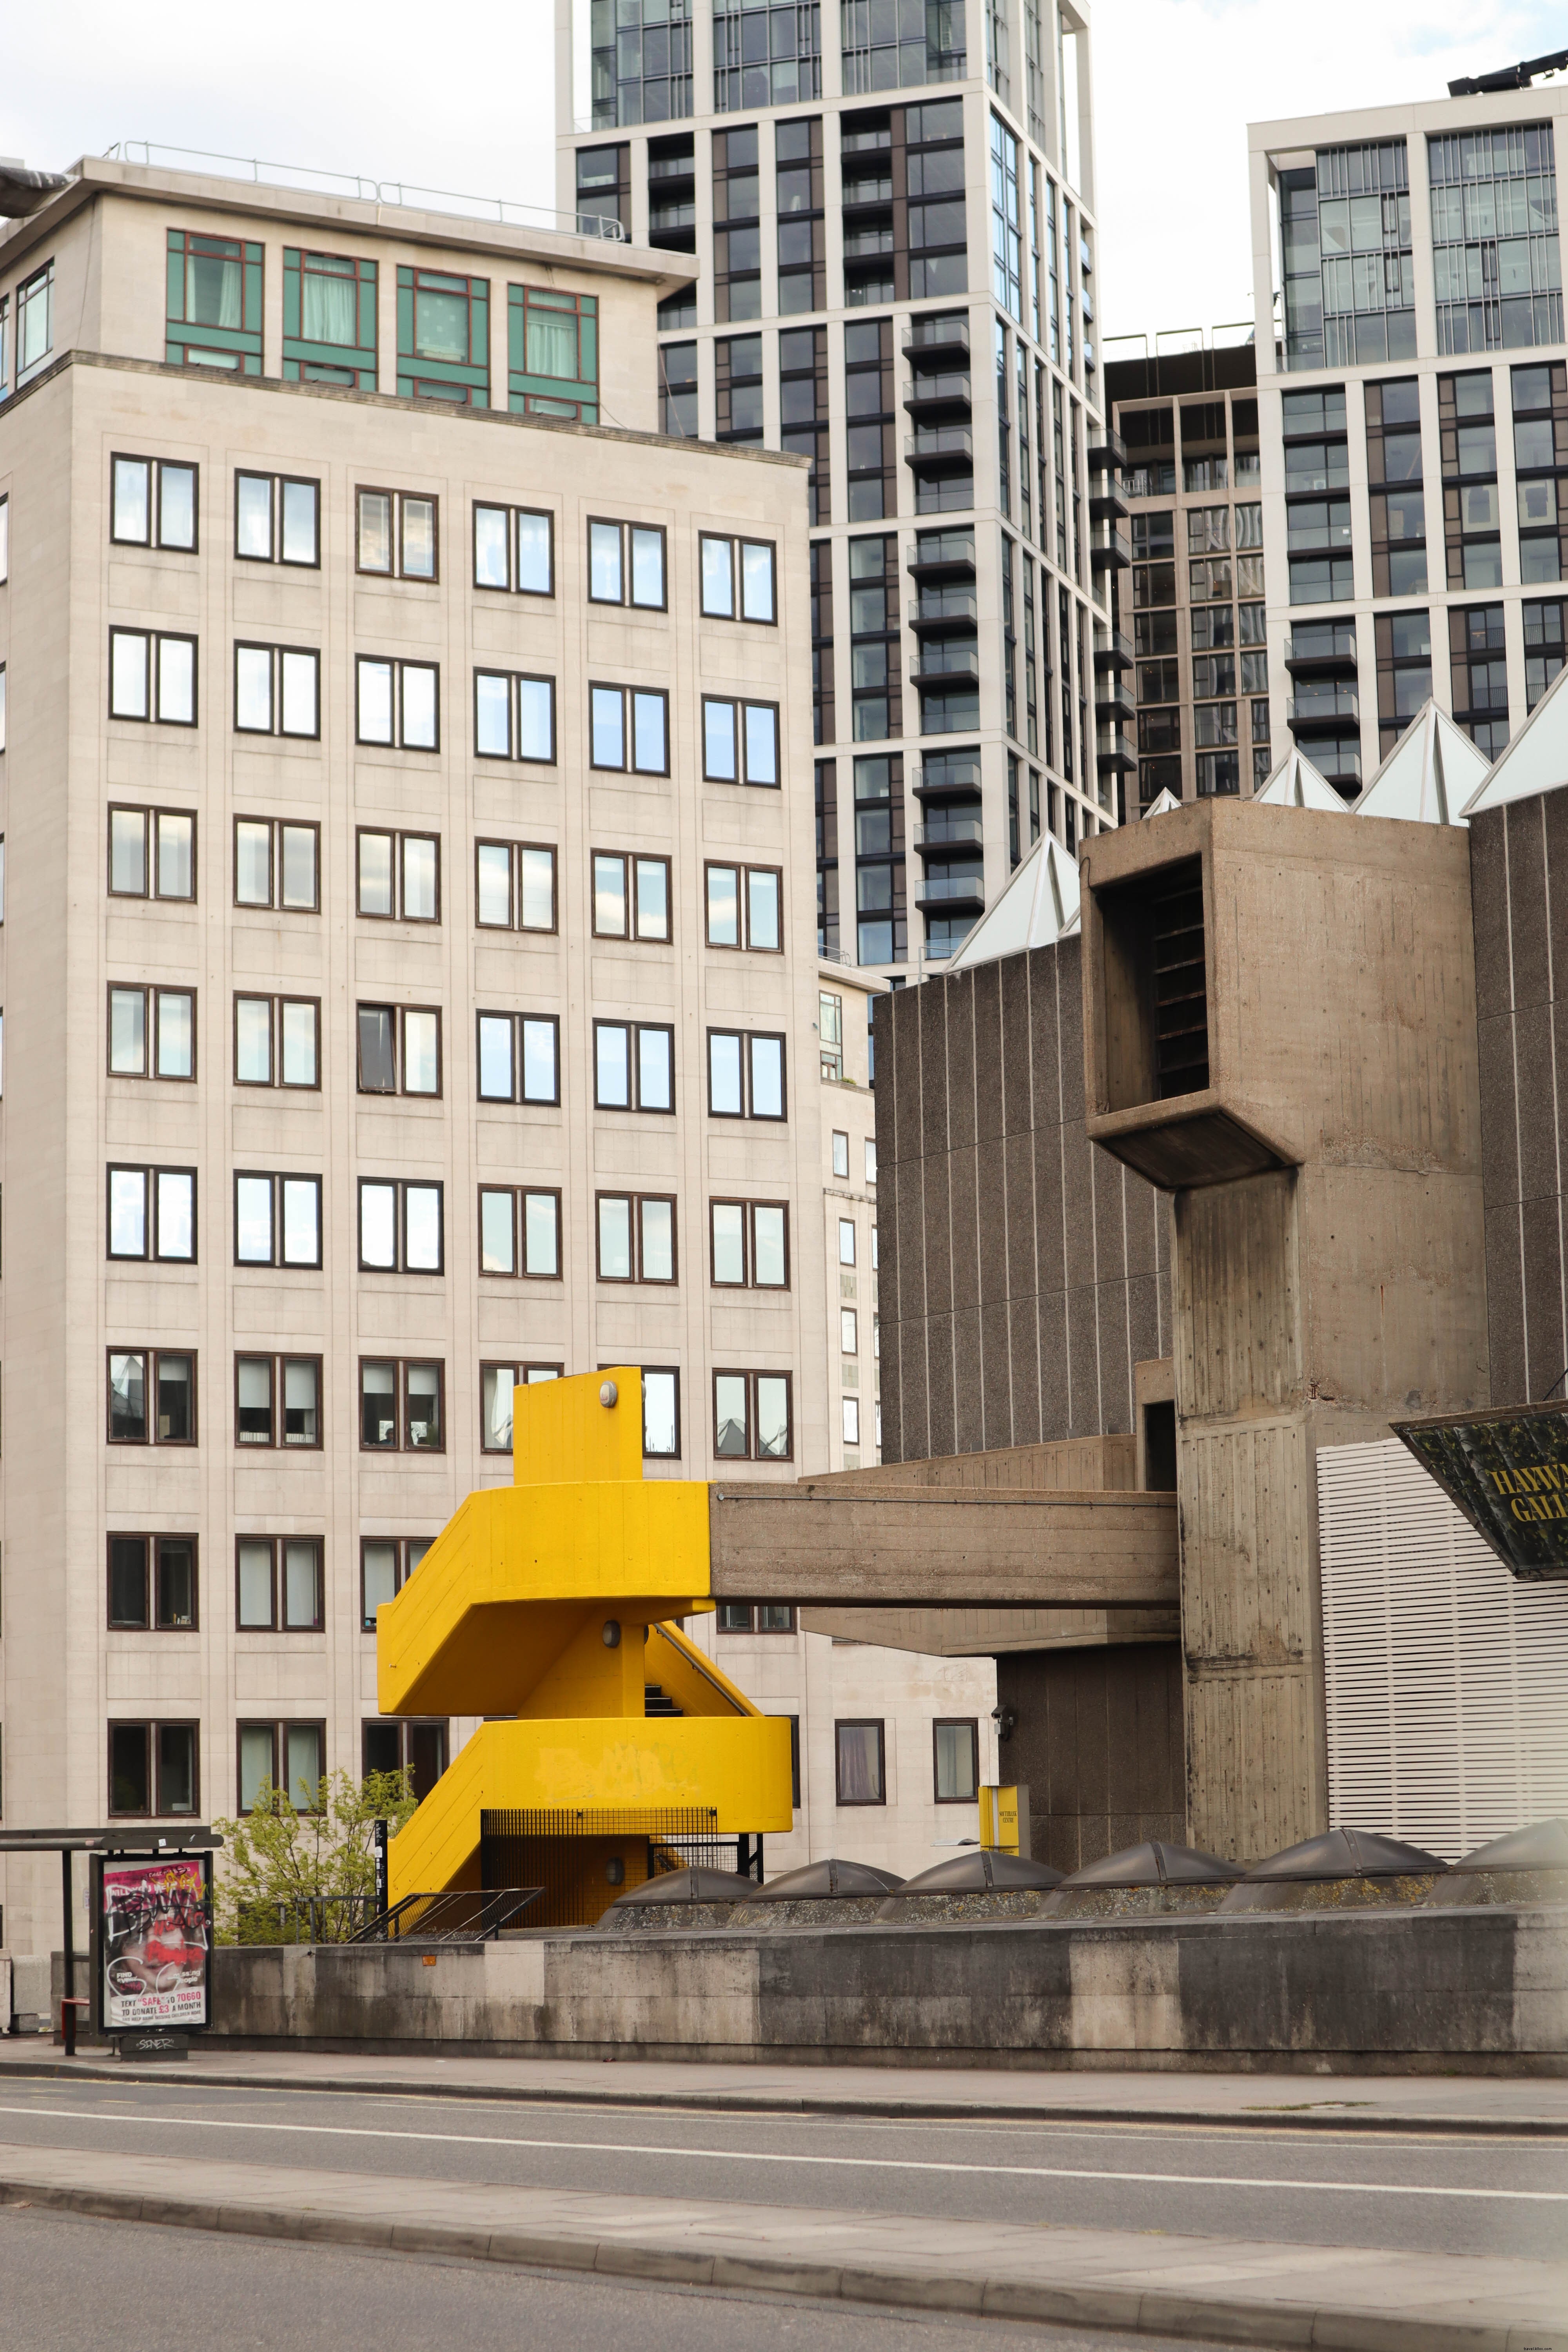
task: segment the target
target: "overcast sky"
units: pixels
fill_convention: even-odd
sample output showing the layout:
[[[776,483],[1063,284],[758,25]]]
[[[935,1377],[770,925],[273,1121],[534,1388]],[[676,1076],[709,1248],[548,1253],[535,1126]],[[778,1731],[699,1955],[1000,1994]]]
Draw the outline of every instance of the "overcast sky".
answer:
[[[262,14],[213,8],[210,0],[73,0],[69,7],[7,11],[0,152],[53,169],[128,137],[543,205],[552,202],[552,0],[475,0],[434,28],[427,5],[387,0],[373,14],[325,0],[271,0]],[[1251,280],[1246,178],[1246,123],[1349,105],[1443,96],[1450,77],[1488,71],[1568,42],[1568,13],[1537,0],[1093,0],[1100,236],[1100,324],[1104,336],[1218,324],[1248,315]]]

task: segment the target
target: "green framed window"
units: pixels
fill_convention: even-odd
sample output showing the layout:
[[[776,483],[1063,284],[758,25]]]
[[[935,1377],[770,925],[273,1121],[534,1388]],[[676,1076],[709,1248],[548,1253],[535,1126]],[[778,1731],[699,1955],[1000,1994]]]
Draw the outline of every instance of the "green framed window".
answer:
[[[285,247],[283,254],[283,375],[286,380],[323,382],[363,390],[376,390],[377,264],[374,261]]]
[[[397,295],[398,357],[397,394],[404,397],[438,400],[455,405],[482,408],[489,406],[489,286],[486,279],[400,265]]]
[[[249,375],[262,373],[263,247],[260,243],[172,229],[167,232],[166,362],[174,364],[197,364]]]
[[[509,404],[510,410],[594,424],[599,421],[596,297],[515,284],[509,288]]]

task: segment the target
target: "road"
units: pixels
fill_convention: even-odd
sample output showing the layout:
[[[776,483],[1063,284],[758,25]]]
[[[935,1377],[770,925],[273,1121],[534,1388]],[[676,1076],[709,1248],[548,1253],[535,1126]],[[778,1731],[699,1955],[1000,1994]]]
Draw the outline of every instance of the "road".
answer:
[[[176,2173],[214,2161],[373,2174],[388,2182],[426,2180],[821,2208],[826,2213],[888,2213],[1311,2244],[1558,2261],[1568,2240],[1568,2141],[1144,2126],[710,2115],[289,2091],[205,2088],[195,2083],[103,2084],[10,2080],[0,2083],[0,2144],[159,2157]]]

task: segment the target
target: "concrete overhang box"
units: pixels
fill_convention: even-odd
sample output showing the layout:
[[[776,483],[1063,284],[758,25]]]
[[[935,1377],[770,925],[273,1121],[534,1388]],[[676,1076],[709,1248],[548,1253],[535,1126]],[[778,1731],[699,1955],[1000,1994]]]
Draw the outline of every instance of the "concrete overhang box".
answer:
[[[1244,1079],[1242,987],[1246,971],[1270,952],[1269,878],[1257,852],[1274,846],[1269,816],[1308,814],[1197,803],[1152,821],[1096,836],[1082,849],[1084,1024],[1088,1137],[1163,1191],[1224,1183],[1300,1164],[1303,1156],[1283,1103],[1268,1109],[1250,1097]]]

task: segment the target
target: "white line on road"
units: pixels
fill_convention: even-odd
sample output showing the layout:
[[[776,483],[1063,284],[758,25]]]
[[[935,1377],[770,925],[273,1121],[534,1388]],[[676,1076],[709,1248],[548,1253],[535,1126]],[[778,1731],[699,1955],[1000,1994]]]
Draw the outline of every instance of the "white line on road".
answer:
[[[1303,2192],[1566,2204],[1568,2192],[1228,2176],[963,2162],[693,2147],[661,2144],[621,2143],[408,2131],[370,2126],[343,2126],[142,2114],[130,2116],[96,2109],[76,2110],[0,2105],[0,2114],[90,2122],[133,2122],[176,2128],[203,2128],[484,2147],[510,2149],[700,2159],[731,2163],[833,2168],[1188,2187],[1282,2189]]]

